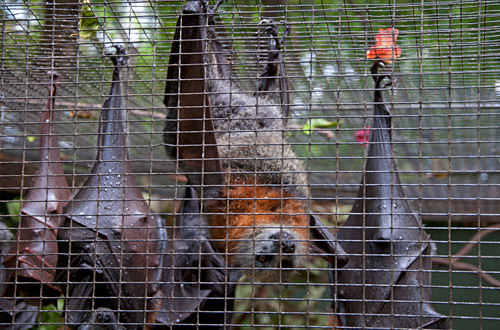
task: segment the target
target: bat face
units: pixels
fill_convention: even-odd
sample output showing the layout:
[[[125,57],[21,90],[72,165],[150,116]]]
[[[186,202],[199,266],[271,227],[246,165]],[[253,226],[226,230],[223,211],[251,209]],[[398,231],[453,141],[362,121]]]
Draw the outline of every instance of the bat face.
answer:
[[[281,271],[281,279],[286,278],[290,277],[296,267],[300,266],[305,252],[304,242],[297,237],[295,232],[290,230],[276,228],[272,228],[267,226],[259,226],[248,232],[253,232],[251,236],[244,239],[236,248],[235,264],[244,267],[253,264],[253,268],[243,270],[251,278],[255,277],[269,282],[278,282],[280,278],[279,272]]]

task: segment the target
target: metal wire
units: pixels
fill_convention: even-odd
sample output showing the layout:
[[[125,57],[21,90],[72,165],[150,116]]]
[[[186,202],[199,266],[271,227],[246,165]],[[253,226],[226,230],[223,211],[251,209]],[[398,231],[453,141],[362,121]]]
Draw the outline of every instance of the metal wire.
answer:
[[[175,30],[186,1],[137,1],[55,0],[46,2],[6,0],[1,3],[0,150],[0,239],[3,261],[0,271],[0,328],[55,329],[108,322],[124,328],[184,327],[299,328],[363,329],[422,328],[429,319],[428,306],[443,317],[449,329],[497,329],[500,321],[498,290],[500,286],[499,224],[500,174],[500,56],[500,6],[497,1],[270,1],[224,1],[216,11],[213,31],[201,37],[212,57],[204,57],[205,85],[225,85],[219,92],[207,87],[188,94],[213,113],[221,168],[212,172],[208,158],[212,158],[208,111],[195,120],[168,117],[164,102],[166,84],[179,83],[169,95],[186,93],[181,82],[196,83],[196,77],[184,78],[182,64],[173,77],[167,77]],[[388,48],[399,47],[401,54],[382,59],[392,83],[381,94],[391,117],[389,155],[372,157],[369,151],[384,143],[373,141],[376,86],[372,80],[370,50],[380,43],[381,29],[392,30]],[[126,47],[128,62],[121,71],[120,90],[108,111],[124,109],[125,118],[108,121],[123,126],[108,150],[129,152],[123,159],[102,159],[100,172],[92,172],[99,154],[99,129],[109,96],[114,67],[106,52],[119,43]],[[260,77],[269,60],[269,32],[265,19],[275,20],[285,72],[290,111],[285,127],[275,109],[283,107],[279,78],[266,97],[257,90]],[[332,235],[332,243],[344,245],[350,262],[342,269],[339,254],[326,261],[308,246],[315,238],[308,215],[315,214]],[[205,160],[199,169],[182,159],[185,131],[203,136],[196,147]],[[370,219],[389,215],[389,245],[369,233],[383,228],[369,224]],[[286,232],[293,236],[294,252],[302,261],[287,278]],[[261,257],[280,262],[259,268],[260,247],[274,238],[282,249]],[[47,148],[61,155],[59,160],[40,159],[40,140],[55,135],[58,143]],[[164,125],[172,120],[177,150],[168,156],[165,152]],[[60,195],[64,187],[33,186],[36,179],[65,178],[69,195]],[[212,33],[216,36],[226,55],[224,65],[214,64],[214,55]],[[47,103],[55,133],[41,132],[45,121],[40,115]],[[389,157],[396,161],[387,168],[367,170],[368,163]],[[62,172],[35,172],[46,162],[62,164]],[[49,90],[57,79],[46,71],[59,74],[54,106],[47,102]],[[371,175],[390,173],[389,183],[369,184]],[[370,211],[368,205],[390,199],[388,211]],[[224,105],[211,102],[217,98],[232,103],[230,117],[222,116]],[[392,192],[389,199],[368,195],[376,187]],[[222,66],[230,72],[230,78],[208,76]],[[53,190],[65,207],[52,212]],[[176,109],[198,109],[182,100],[169,107]],[[61,212],[66,220],[51,228],[52,216]],[[249,140],[238,140],[240,132],[228,132],[240,124]],[[395,224],[397,217],[417,219],[415,224]],[[31,213],[27,202],[36,202],[43,208]],[[341,231],[361,228],[362,238]],[[360,279],[343,280],[348,273],[361,275]],[[373,296],[371,292],[384,288],[387,295]],[[400,244],[408,244],[410,255],[400,251]],[[251,148],[278,151],[263,155]],[[410,259],[414,260],[402,271],[399,265]],[[261,271],[269,275],[265,283],[259,278]],[[362,219],[362,225],[349,223],[349,219]],[[33,228],[23,227],[30,215]],[[126,145],[115,142],[126,135]],[[395,194],[401,185],[405,195]],[[245,198],[236,194],[249,190]],[[268,229],[277,235],[269,239]]]

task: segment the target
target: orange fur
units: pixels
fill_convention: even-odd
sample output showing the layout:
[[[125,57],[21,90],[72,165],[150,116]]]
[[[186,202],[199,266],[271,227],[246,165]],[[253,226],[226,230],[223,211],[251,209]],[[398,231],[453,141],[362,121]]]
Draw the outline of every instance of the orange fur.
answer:
[[[249,176],[232,180],[230,186],[223,189],[217,200],[208,203],[207,208],[211,214],[209,218],[212,238],[216,239],[215,245],[220,252],[229,252],[229,262],[232,263],[231,253],[237,252],[242,253],[247,251],[237,251],[238,240],[252,237],[253,227],[258,226],[281,227],[295,232],[297,237],[301,240],[300,244],[306,245],[308,226],[308,217],[306,213],[306,208],[303,201],[295,199],[293,195],[282,190],[278,187],[272,187],[256,184],[254,178]]]

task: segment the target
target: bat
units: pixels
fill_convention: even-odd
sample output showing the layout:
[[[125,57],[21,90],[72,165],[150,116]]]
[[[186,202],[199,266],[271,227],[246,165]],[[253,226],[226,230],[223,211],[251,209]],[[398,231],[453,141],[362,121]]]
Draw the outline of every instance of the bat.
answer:
[[[349,217],[338,233],[338,240],[350,257],[346,267],[331,272],[333,306],[341,323],[337,328],[362,328],[393,329],[422,328],[447,329],[446,318],[435,311],[431,304],[430,275],[433,246],[427,233],[423,230],[420,220],[405,198],[398,174],[392,150],[391,113],[383,103],[382,90],[382,82],[388,76],[379,72],[379,68],[385,65],[379,60],[370,69],[375,82],[374,101],[374,116],[364,174],[357,197]]]
[[[60,213],[70,197],[70,190],[65,179],[59,152],[54,120],[55,97],[57,92],[58,74],[54,72],[49,72],[51,76],[51,87],[49,93],[49,98],[44,109],[40,114],[40,142],[39,157],[40,165],[31,182],[21,208],[20,224],[16,239],[3,263],[7,268],[15,269],[8,280],[16,283],[18,295],[25,297],[25,301],[38,305],[41,301],[43,305],[53,303],[55,299],[42,299],[46,297],[59,297],[62,291],[53,283],[57,258],[57,231],[60,221]]]
[[[273,102],[264,89],[270,87],[271,73],[276,72],[284,78],[284,74],[275,60],[268,63],[261,80],[262,91],[254,95],[241,90],[232,79],[228,59],[215,31],[215,8],[209,8],[208,1],[191,1],[186,4],[178,21],[170,56],[164,102],[167,108],[167,117],[164,132],[164,138],[167,154],[172,158],[177,159],[189,182],[195,189],[203,205],[200,210],[205,214],[210,231],[210,237],[217,251],[227,255],[229,266],[237,269],[249,277],[267,282],[277,281],[287,278],[299,266],[306,255],[320,251],[320,255],[340,267],[346,262],[346,256],[331,235],[325,236],[326,229],[317,219],[309,214],[305,200],[308,196],[305,169],[283,137],[284,124],[282,107]],[[276,58],[279,43],[269,42],[275,48],[270,50],[269,58]],[[266,30],[274,32],[274,27]]]
[[[162,240],[158,235],[163,224],[157,218],[149,216],[150,210],[143,199],[128,161],[125,120],[126,115],[123,109],[120,72],[127,62],[127,55],[123,46],[117,45],[111,57],[114,67],[110,95],[103,105],[100,120],[98,142],[98,155],[90,175],[74,197],[63,210],[64,218],[57,237],[59,253],[56,277],[66,295],[65,303],[66,321],[68,325],[79,328],[106,329],[144,329],[144,324],[155,323],[155,312],[160,308],[155,300],[160,294]]]

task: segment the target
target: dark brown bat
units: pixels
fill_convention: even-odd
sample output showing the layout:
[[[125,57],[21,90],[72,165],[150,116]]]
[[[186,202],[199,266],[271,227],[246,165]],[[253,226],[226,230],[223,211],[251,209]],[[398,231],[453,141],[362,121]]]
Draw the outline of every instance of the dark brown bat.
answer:
[[[61,228],[58,233],[59,247],[58,269],[55,277],[61,284],[66,294],[65,307],[67,324],[85,329],[90,326],[94,329],[119,329],[123,327],[130,329],[144,329],[144,324],[155,323],[155,311],[159,309],[156,299],[160,293],[161,263],[161,243],[158,233],[163,224],[155,218],[149,216],[149,209],[141,194],[129,164],[126,140],[125,113],[122,104],[122,93],[120,83],[120,71],[127,63],[126,52],[122,46],[116,46],[116,54],[111,56],[114,66],[110,97],[105,101],[101,114],[98,143],[98,156],[90,175],[73,199],[63,210],[64,217]]]
[[[305,169],[283,137],[283,117],[281,107],[260,92],[255,95],[241,91],[232,80],[222,44],[217,40],[214,25],[214,10],[208,8],[208,1],[191,1],[186,4],[177,24],[169,65],[164,103],[168,109],[164,138],[167,152],[171,157],[179,159],[182,168],[202,199],[203,208],[210,230],[210,235],[218,251],[227,254],[230,266],[237,267],[248,276],[265,281],[277,281],[287,276],[308,254],[309,244],[313,253],[318,251],[338,266],[345,264],[345,256],[330,236],[325,237],[323,227],[314,217],[310,217],[305,200],[308,196]],[[323,244],[315,244],[311,237],[320,238]],[[268,66],[277,66],[274,60]],[[274,72],[272,68],[263,72]]]
[[[429,237],[422,228],[420,220],[407,201],[400,182],[392,150],[391,113],[383,103],[381,83],[387,75],[378,72],[379,66],[383,66],[383,62],[377,62],[372,67],[372,75],[375,82],[374,103],[374,117],[364,175],[351,215],[338,232],[338,239],[350,258],[345,268],[332,272],[333,298],[335,302],[334,307],[341,325],[336,328],[362,329],[369,328],[385,329],[430,328],[447,329],[446,318],[435,311],[431,304],[430,275],[433,246]]]
[[[3,263],[8,268],[14,270],[8,280],[16,283],[16,295],[25,297],[26,302],[33,301],[35,305],[52,303],[54,299],[40,299],[46,297],[60,297],[61,291],[53,283],[57,258],[57,231],[60,221],[60,213],[69,199],[71,194],[65,178],[60,157],[54,121],[54,112],[56,91],[58,79],[58,74],[52,71],[49,97],[45,109],[40,112],[40,140],[39,159],[40,165],[29,186],[21,208],[20,223],[16,239]]]

